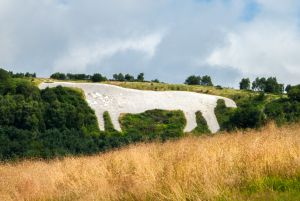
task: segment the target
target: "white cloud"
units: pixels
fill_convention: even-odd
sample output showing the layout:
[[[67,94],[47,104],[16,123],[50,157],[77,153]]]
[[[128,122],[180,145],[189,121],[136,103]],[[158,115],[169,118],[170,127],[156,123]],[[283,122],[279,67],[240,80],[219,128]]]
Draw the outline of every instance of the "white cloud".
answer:
[[[103,39],[91,45],[83,45],[72,48],[67,55],[57,60],[58,61],[54,64],[54,68],[56,71],[67,72],[85,72],[88,65],[97,63],[98,65],[103,59],[108,59],[118,53],[128,51],[135,51],[141,53],[141,57],[143,54],[145,59],[151,59],[155,54],[157,46],[159,45],[164,35],[164,32],[156,32],[158,33],[149,34],[140,38],[130,39],[119,39],[113,40],[111,39],[107,40]]]
[[[283,16],[276,11],[281,10],[280,3],[274,7],[274,1],[264,0],[259,1],[264,4],[264,10],[272,10],[274,18],[273,20],[265,17],[265,13],[260,14],[255,20],[249,23],[243,23],[238,26],[235,31],[229,32],[227,35],[227,43],[222,47],[216,48],[206,60],[208,64],[221,67],[232,67],[242,72],[243,75],[252,77],[259,76],[277,76],[282,81],[286,83],[299,83],[300,71],[300,59],[299,55],[300,49],[300,41],[299,28],[296,21],[290,21],[283,17],[291,18],[288,16]],[[290,0],[282,7],[287,8],[291,6],[293,1]],[[282,16],[279,20],[275,20],[278,16]]]

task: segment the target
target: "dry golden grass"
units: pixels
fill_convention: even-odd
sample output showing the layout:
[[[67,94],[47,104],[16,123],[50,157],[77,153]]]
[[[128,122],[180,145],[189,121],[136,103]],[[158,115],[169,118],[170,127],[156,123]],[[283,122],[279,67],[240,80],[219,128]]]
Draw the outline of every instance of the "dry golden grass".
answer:
[[[84,200],[214,200],[228,194],[238,188],[246,182],[269,176],[295,176],[300,174],[300,126],[296,125],[279,129],[271,125],[260,131],[239,132],[230,134],[222,134],[211,137],[189,137],[176,141],[164,143],[139,144],[115,151],[90,157],[69,158],[47,162],[43,161],[26,161],[13,164],[0,164],[0,200]]]

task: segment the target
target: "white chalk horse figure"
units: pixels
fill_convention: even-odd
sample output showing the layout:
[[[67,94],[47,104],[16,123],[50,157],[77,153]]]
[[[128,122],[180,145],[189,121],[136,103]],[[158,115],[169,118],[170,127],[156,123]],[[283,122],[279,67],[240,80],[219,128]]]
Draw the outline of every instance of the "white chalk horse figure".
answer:
[[[82,83],[56,82],[53,83],[42,83],[39,87],[42,89],[49,87],[61,86],[66,87],[79,88],[83,90],[87,101],[91,108],[94,109],[97,117],[100,130],[104,130],[104,122],[103,115],[105,111],[108,111],[115,129],[121,132],[121,127],[119,121],[120,114],[130,113],[135,114],[141,113],[151,109],[172,110],[181,110],[184,114],[187,122],[184,131],[189,133],[197,127],[196,116],[196,112],[200,111],[205,119],[209,128],[212,133],[216,133],[220,128],[216,117],[214,111],[215,108],[219,99],[224,99],[226,107],[237,107],[234,101],[230,99],[218,96],[181,91],[149,91],[130,89],[120,87],[106,84]]]

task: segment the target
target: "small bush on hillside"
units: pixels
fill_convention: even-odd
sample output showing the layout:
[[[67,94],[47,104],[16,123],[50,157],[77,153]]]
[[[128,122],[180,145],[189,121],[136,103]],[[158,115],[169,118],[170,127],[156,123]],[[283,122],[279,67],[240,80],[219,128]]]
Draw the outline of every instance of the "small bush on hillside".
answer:
[[[269,120],[273,120],[279,125],[281,125],[285,123],[296,122],[298,122],[300,119],[300,102],[296,101],[291,101],[288,99],[281,99],[274,101],[266,105],[265,109],[265,113],[267,117]]]
[[[265,123],[265,116],[261,108],[252,104],[247,104],[249,105],[245,105],[242,107],[237,108],[231,116],[230,115],[229,121],[227,125],[227,127],[232,128],[242,129],[249,128],[258,128],[264,125]]]

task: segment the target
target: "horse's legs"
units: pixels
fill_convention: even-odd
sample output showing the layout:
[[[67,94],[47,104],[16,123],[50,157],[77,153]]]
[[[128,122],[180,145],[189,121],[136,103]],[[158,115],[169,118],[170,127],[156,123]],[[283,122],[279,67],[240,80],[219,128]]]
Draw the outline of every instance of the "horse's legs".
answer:
[[[208,107],[207,110],[202,112],[202,116],[203,116],[207,123],[208,127],[212,133],[215,133],[219,131],[220,129],[220,127],[217,119],[215,113],[214,108],[212,108]]]
[[[119,121],[119,119],[120,113],[116,112],[109,112],[109,114],[111,118],[112,123],[114,127],[114,129],[120,132],[122,132],[121,127]]]
[[[184,132],[190,132],[194,130],[197,126],[196,117],[196,115],[194,111],[184,111],[184,113],[186,120],[186,125],[184,129]]]

